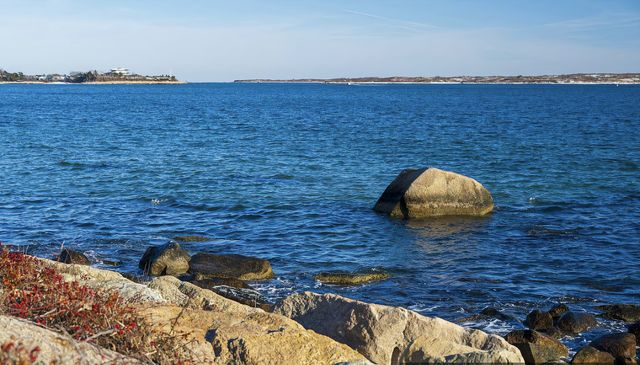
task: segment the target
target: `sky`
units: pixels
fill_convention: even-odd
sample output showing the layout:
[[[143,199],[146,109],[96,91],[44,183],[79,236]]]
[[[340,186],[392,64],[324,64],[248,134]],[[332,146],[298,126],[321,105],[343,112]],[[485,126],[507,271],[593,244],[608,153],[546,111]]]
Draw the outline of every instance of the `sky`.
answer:
[[[127,67],[138,74],[172,74],[185,81],[226,81],[255,78],[316,78],[385,76],[527,75],[608,72],[640,72],[640,0],[359,0],[270,0],[144,0],[132,1],[110,0],[0,0],[0,68],[32,74],[94,70],[106,71],[113,67]]]

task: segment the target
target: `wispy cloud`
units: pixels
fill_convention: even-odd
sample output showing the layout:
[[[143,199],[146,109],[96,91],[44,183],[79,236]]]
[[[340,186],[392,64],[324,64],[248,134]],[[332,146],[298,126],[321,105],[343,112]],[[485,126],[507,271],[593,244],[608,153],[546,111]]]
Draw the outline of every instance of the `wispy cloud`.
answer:
[[[351,14],[378,20],[383,21],[385,24],[409,30],[414,31],[418,31],[428,29],[442,29],[441,27],[428,23],[423,22],[419,22],[396,18],[384,16],[379,15],[366,12],[359,11],[347,9],[343,9],[343,12]]]
[[[636,28],[640,29],[640,15],[634,15],[630,16],[626,14],[606,14],[598,16],[569,19],[556,22],[546,23],[542,25],[543,27],[554,28],[558,28],[571,31],[589,31],[601,29],[622,28]]]

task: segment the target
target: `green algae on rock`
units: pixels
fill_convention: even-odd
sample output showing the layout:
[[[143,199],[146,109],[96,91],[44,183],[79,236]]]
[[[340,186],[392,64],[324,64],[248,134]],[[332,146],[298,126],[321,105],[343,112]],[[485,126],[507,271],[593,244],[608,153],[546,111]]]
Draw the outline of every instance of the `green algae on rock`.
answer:
[[[372,271],[370,272],[351,273],[349,272],[326,272],[315,275],[315,280],[325,284],[346,285],[356,285],[388,279],[391,276],[387,273],[382,271]]]

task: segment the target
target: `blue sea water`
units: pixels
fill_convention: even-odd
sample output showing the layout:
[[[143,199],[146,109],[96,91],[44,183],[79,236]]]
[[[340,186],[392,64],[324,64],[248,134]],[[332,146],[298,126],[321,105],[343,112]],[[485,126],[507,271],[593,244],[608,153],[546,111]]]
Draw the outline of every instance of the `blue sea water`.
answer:
[[[254,255],[271,260],[277,279],[255,285],[274,301],[294,291],[334,292],[357,299],[405,307],[456,321],[492,306],[521,319],[531,310],[563,301],[575,310],[594,312],[596,304],[640,302],[640,86],[569,85],[386,85],[370,86],[266,84],[189,84],[185,85],[0,85],[0,242],[29,246],[36,255],[51,256],[63,245],[89,252],[93,258],[121,261],[118,271],[136,273],[138,260],[148,245],[164,243],[176,235],[208,235],[213,241],[183,244],[189,251]],[[496,210],[485,218],[418,221],[395,220],[373,212],[372,207],[388,183],[404,168],[432,166],[469,175],[484,184],[493,194]],[[313,274],[329,270],[356,270],[382,268],[393,274],[390,280],[356,287],[326,286],[313,281]],[[481,319],[462,323],[500,334],[523,325],[516,321]],[[581,336],[563,339],[574,348],[600,333],[623,328],[622,324],[600,319],[602,327]]]

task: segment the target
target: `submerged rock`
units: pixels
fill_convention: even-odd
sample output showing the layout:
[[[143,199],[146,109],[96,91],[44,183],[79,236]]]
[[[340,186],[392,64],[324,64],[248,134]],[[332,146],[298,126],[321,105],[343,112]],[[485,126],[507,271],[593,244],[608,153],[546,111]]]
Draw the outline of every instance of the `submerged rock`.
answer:
[[[148,247],[139,263],[139,268],[144,270],[146,274],[154,276],[169,275],[179,275],[185,273],[189,268],[189,254],[176,242],[170,242],[164,245]]]
[[[640,320],[640,306],[632,304],[615,304],[613,305],[604,305],[596,307],[599,310],[603,311],[603,317],[615,320],[619,320],[627,322],[632,322]]]
[[[433,168],[425,168],[421,169],[407,169],[402,171],[391,183],[386,189],[375,205],[374,210],[395,217],[408,219],[413,218],[422,218],[444,216],[480,216],[490,213],[493,209],[493,200],[490,192],[474,179],[455,173]]]
[[[634,335],[630,333],[615,333],[602,336],[596,339],[590,343],[590,346],[598,350],[610,353],[614,357],[616,358],[616,362],[626,363],[636,358],[636,339]]]
[[[559,341],[533,330],[515,330],[505,336],[506,341],[519,349],[524,359],[525,364],[542,364],[559,360],[568,356],[568,349]]]
[[[574,364],[578,365],[587,364],[610,365],[614,365],[615,359],[609,352],[600,351],[595,348],[590,346],[586,346],[579,350],[574,356],[571,362],[572,365]]]
[[[374,363],[382,364],[456,362],[461,363],[521,363],[523,360],[518,350],[499,336],[487,334],[479,330],[467,329],[439,318],[427,317],[405,309],[361,302],[331,294],[318,294],[307,292],[290,295],[275,307],[274,312],[290,317],[309,329],[345,344],[358,351]]]
[[[206,242],[211,240],[211,238],[205,236],[191,235],[188,235],[184,236],[177,236],[172,239],[179,242]]]
[[[328,272],[317,274],[314,279],[326,284],[347,285],[357,285],[375,281],[385,280],[390,277],[388,273],[381,271],[372,271],[368,272],[355,273],[345,272]]]
[[[587,313],[577,312],[572,312],[570,311],[565,313],[558,319],[557,323],[557,327],[562,331],[566,333],[573,334],[578,334],[583,332],[593,327],[597,327],[597,322],[595,316]]]
[[[239,288],[221,285],[207,288],[217,294],[229,299],[248,306],[261,309],[267,312],[271,312],[273,309],[273,305],[267,301],[265,297],[258,292],[252,289]]]
[[[472,321],[483,320],[489,318],[494,318],[503,321],[516,321],[518,320],[514,317],[504,313],[497,309],[492,307],[486,307],[478,314],[456,320],[456,323],[468,322]]]
[[[192,257],[189,266],[189,272],[195,276],[201,278],[233,278],[243,280],[260,280],[269,279],[274,276],[271,265],[269,261],[253,257],[234,254],[228,255],[220,255],[205,253],[198,253]]]
[[[68,264],[90,265],[90,261],[83,253],[73,250],[66,248],[64,248],[57,257],[56,261]]]
[[[533,330],[545,330],[553,327],[553,319],[551,315],[547,312],[543,312],[536,309],[528,314],[524,323],[527,327]]]

